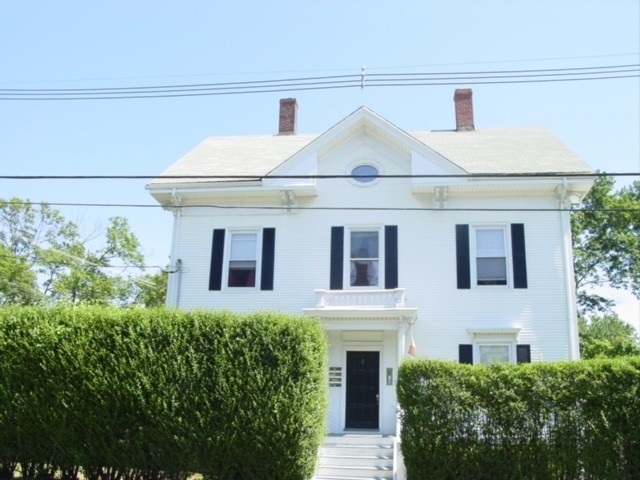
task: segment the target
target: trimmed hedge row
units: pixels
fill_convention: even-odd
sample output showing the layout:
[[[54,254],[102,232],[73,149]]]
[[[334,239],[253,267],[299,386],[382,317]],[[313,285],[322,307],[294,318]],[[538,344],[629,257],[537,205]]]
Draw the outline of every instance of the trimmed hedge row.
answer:
[[[99,308],[0,308],[0,476],[10,476],[18,467],[23,477],[76,479],[80,473],[89,480],[180,479],[197,472],[209,479],[307,479],[314,471],[317,451],[323,435],[326,404],[326,341],[320,324],[304,318],[268,313],[240,316],[229,313],[184,313],[168,310],[123,310]]]
[[[404,362],[400,369],[397,389],[402,412],[402,450],[409,480],[470,479],[640,479],[640,357],[626,359],[516,365],[471,366],[447,362],[423,360]]]

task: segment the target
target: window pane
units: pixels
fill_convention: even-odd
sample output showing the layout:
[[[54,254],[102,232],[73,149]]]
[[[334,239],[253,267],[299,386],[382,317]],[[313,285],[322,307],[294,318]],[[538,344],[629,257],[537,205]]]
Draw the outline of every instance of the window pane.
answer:
[[[476,258],[477,272],[477,281],[478,285],[506,285],[506,258]]]
[[[255,287],[256,268],[257,234],[253,233],[247,233],[245,234],[232,234],[228,275],[228,287]]]
[[[493,363],[508,363],[510,359],[509,358],[509,345],[480,345],[479,348],[480,363],[487,365]]]
[[[228,277],[228,287],[255,287],[255,272],[256,274],[255,262],[230,262]]]
[[[378,260],[351,260],[350,281],[350,286],[378,286]]]
[[[378,259],[378,231],[373,232],[351,232],[351,253],[350,255],[352,259]]]
[[[247,234],[232,234],[231,250],[230,255],[231,260],[256,260],[256,254],[257,234],[253,233]]]
[[[478,257],[494,257],[505,256],[504,239],[504,230],[500,229],[476,229],[476,253]]]
[[[362,183],[368,183],[373,181],[378,176],[378,172],[377,168],[371,165],[361,165],[354,168],[351,172],[355,181]]]

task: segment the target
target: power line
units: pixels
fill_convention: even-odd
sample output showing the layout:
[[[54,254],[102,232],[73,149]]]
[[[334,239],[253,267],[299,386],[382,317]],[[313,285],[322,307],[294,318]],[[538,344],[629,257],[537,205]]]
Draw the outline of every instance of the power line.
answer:
[[[257,180],[280,179],[339,179],[358,178],[363,176],[348,174],[338,174],[316,175],[302,174],[298,175],[0,175],[0,180],[149,180],[153,179],[194,180]],[[454,179],[458,178],[479,179],[540,178],[557,178],[570,177],[575,178],[620,177],[627,177],[640,176],[640,172],[616,172],[610,173],[597,171],[599,172],[540,172],[518,173],[496,173],[492,172],[482,173],[452,174],[379,174],[371,177],[386,179],[411,179],[415,178],[434,179]]]
[[[530,63],[535,62],[546,62],[593,59],[631,57],[638,58],[640,52],[625,52],[621,53],[555,57],[522,58],[518,59],[501,59],[422,64],[403,65],[367,66],[367,71],[373,71],[443,67],[478,65]],[[76,78],[51,80],[50,83],[77,82],[114,81],[162,78],[183,78],[225,76],[239,76],[275,74],[294,74],[328,72],[354,72],[354,67],[338,67],[334,68],[324,68],[287,70],[235,71],[214,72],[185,74],[144,75],[104,78]],[[19,83],[44,83],[41,79]],[[0,85],[9,85],[17,82],[0,82]]]
[[[157,98],[230,95],[330,89],[388,87],[440,86],[464,83],[469,85],[488,84],[531,83],[595,80],[604,80],[640,77],[640,64],[623,64],[617,65],[547,69],[507,70],[456,72],[425,72],[365,74],[364,70],[359,74],[302,77],[233,82],[121,87],[49,89],[0,89],[0,100],[91,100]]]
[[[463,207],[459,208],[435,207],[353,207],[346,206],[334,207],[313,207],[291,206],[262,206],[205,204],[183,205],[140,204],[122,203],[88,203],[60,202],[4,201],[0,205],[19,205],[69,207],[87,207],[150,208],[173,208],[177,209],[200,208],[210,208],[224,210],[281,210],[285,209],[299,211],[411,211],[415,212],[426,211],[449,212],[560,212],[564,211],[571,212],[600,212],[604,213],[627,212],[640,212],[640,208],[589,209],[567,208],[481,208]]]

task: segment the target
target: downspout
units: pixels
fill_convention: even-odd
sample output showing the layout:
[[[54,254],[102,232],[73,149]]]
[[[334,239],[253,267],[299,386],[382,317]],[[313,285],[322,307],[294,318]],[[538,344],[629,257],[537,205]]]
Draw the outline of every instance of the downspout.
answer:
[[[563,242],[563,256],[565,276],[565,281],[567,308],[567,315],[569,339],[569,352],[570,360],[579,360],[580,356],[579,347],[579,341],[577,329],[577,320],[576,297],[573,259],[571,254],[572,248],[570,221],[570,213],[567,209],[568,205],[567,197],[568,183],[566,176],[561,187],[559,206],[561,227]]]
[[[172,238],[171,265],[175,266],[169,272],[170,275],[174,274],[178,276],[169,282],[170,291],[167,292],[167,297],[166,302],[167,306],[172,306],[178,308],[180,305],[181,283],[182,271],[182,261],[177,258],[178,254],[178,242],[180,231],[182,210],[180,206],[180,200],[174,187],[172,193],[172,197],[174,220]]]

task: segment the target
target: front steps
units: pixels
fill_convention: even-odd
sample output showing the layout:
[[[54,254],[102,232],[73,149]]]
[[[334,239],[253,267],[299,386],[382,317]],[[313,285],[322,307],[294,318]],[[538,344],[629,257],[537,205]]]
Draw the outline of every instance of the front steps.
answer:
[[[394,442],[396,438],[392,435],[370,434],[336,434],[327,436],[319,451],[319,463],[316,475],[312,480],[394,480]]]

